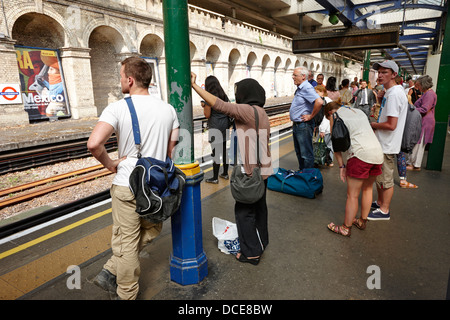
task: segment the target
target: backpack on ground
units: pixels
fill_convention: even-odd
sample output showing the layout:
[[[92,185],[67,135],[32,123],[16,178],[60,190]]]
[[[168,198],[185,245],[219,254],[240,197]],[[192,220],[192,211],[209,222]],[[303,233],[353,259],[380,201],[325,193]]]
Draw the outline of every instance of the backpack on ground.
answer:
[[[275,173],[268,177],[267,184],[267,188],[270,190],[303,197],[313,199],[323,191],[323,178],[319,168],[306,168],[300,171],[289,170],[279,167]]]
[[[130,189],[134,195],[136,200],[136,212],[143,218],[155,223],[162,222],[171,216],[179,209],[181,202],[183,189],[185,184],[185,175],[173,162],[168,156],[165,161],[149,157],[141,157],[139,151],[136,165],[129,178]],[[125,98],[129,108],[132,119],[134,136],[136,145],[140,147],[140,142],[139,125],[133,103],[130,97]]]

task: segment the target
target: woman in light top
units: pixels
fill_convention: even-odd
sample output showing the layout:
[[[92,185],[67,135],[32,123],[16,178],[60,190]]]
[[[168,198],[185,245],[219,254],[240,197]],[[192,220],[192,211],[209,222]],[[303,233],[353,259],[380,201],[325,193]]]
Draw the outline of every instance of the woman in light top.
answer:
[[[343,236],[350,236],[352,224],[363,231],[366,227],[367,217],[371,208],[373,185],[377,176],[382,173],[381,169],[383,161],[383,154],[382,149],[367,119],[367,115],[359,109],[344,107],[334,101],[327,104],[324,108],[324,113],[330,121],[331,131],[333,127],[333,119],[332,114],[336,112],[343,121],[348,129],[350,136],[351,144],[347,154],[347,159],[346,164],[341,152],[334,152],[335,158],[339,162],[340,177],[343,182],[347,182],[347,195],[344,224],[340,226],[333,223],[328,224],[328,229]],[[358,199],[362,191],[361,206],[361,214],[360,218],[356,218],[359,206]]]

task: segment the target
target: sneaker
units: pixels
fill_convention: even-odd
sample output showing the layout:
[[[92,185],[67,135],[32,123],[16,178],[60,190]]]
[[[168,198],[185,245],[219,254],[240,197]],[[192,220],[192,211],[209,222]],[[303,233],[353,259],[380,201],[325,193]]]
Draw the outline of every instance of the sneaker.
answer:
[[[213,178],[209,178],[209,179],[204,180],[208,183],[218,184],[218,180]]]
[[[230,179],[229,178],[228,174],[220,174],[219,176],[224,179],[226,180]]]
[[[390,213],[384,213],[378,208],[369,213],[368,218],[366,219],[371,220],[390,220]]]
[[[112,273],[105,269],[101,269],[103,270],[96,276],[94,280],[94,284],[106,291],[110,292],[111,293],[116,293],[117,285],[116,280],[116,276],[112,274]]]
[[[378,201],[374,201],[371,205],[371,209],[379,209],[380,207],[377,202]]]

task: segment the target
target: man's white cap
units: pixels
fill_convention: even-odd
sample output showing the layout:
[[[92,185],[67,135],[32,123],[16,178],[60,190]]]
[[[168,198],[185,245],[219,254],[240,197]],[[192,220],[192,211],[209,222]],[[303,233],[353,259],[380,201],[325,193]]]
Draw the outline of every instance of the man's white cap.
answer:
[[[384,62],[380,63],[375,63],[373,64],[373,68],[374,70],[378,70],[379,67],[389,68],[393,70],[394,72],[398,73],[398,66],[394,61],[390,60],[385,60]]]

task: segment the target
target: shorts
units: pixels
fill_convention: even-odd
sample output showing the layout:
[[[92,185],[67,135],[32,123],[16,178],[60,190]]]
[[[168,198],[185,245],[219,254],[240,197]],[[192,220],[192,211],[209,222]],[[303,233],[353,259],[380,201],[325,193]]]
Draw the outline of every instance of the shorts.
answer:
[[[378,176],[382,174],[382,164],[373,164],[367,163],[355,157],[351,157],[347,162],[347,175],[353,178],[362,179],[366,179],[370,176]]]
[[[384,160],[382,168],[382,175],[378,176],[376,180],[376,182],[377,188],[382,189],[388,189],[394,186],[394,170],[396,166],[396,154],[384,154]]]

